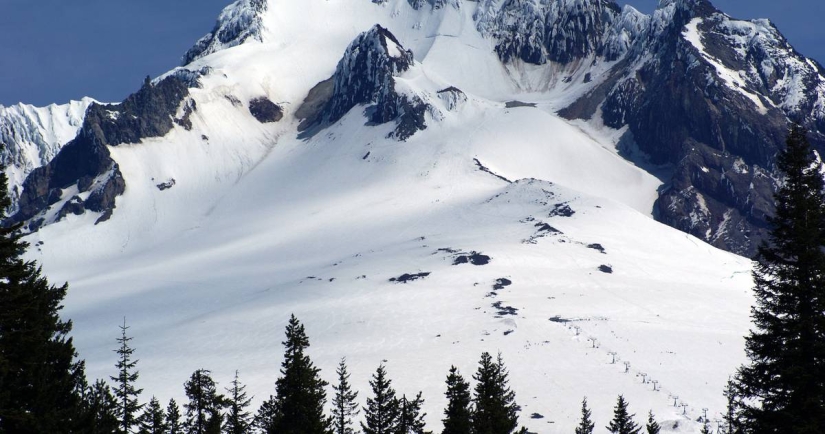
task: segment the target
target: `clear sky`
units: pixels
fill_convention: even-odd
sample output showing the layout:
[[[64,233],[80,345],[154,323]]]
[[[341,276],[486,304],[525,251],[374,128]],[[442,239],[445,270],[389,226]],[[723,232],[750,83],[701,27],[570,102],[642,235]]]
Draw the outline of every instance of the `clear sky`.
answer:
[[[109,102],[119,101],[138,88],[146,75],[156,76],[178,65],[180,57],[198,38],[211,30],[220,10],[232,0],[0,0],[0,104],[7,105],[22,102],[44,105],[54,102],[61,103],[86,96]],[[800,52],[825,64],[825,0],[711,0],[718,8],[737,18],[770,18]],[[647,14],[653,10],[658,0],[619,0],[621,4],[629,3]]]

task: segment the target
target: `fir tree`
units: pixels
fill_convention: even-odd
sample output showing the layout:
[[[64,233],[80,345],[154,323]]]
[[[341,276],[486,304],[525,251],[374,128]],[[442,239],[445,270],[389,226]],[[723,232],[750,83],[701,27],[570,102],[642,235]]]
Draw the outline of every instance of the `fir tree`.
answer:
[[[442,420],[444,427],[442,434],[472,434],[472,415],[470,385],[460,374],[455,366],[451,366],[449,373],[446,380],[448,390],[444,393],[448,400],[447,408],[444,411],[445,418]]]
[[[742,410],[741,414],[745,432],[762,433],[811,434],[825,432],[825,318],[825,206],[821,165],[816,159],[802,127],[794,124],[790,129],[785,148],[777,157],[776,167],[784,176],[784,183],[774,196],[776,212],[770,223],[772,227],[768,242],[763,243],[759,248],[753,273],[756,302],[751,314],[755,326],[746,338],[746,353],[751,362],[740,368],[737,377],[737,390]]]
[[[111,391],[111,388],[102,380],[97,380],[93,386],[87,388],[83,397],[84,406],[83,415],[80,432],[91,434],[110,434],[119,432],[120,424],[116,413],[118,405],[117,401]]]
[[[183,434],[184,430],[181,424],[181,415],[179,407],[174,399],[170,399],[166,411],[166,423],[168,431],[168,434]]]
[[[362,422],[361,425],[364,434],[392,434],[396,431],[399,415],[399,402],[396,396],[395,391],[391,386],[391,380],[387,378],[385,366],[381,364],[376,371],[369,383],[372,389],[373,397],[367,399],[367,405],[364,409],[365,419],[366,423]]]
[[[404,394],[399,402],[399,416],[396,430],[396,434],[425,434],[429,433],[425,429],[425,423],[423,419],[427,414],[421,412],[421,407],[425,404],[420,391],[413,400],[408,400]]]
[[[252,400],[247,395],[245,390],[246,386],[240,383],[237,369],[232,383],[232,387],[226,389],[228,396],[228,412],[224,427],[224,432],[228,434],[246,434],[250,432],[251,426],[251,414],[246,410],[249,406]]]
[[[648,420],[646,427],[647,434],[659,434],[661,429],[660,425],[657,423],[651,410],[649,411]]]
[[[135,368],[137,364],[138,360],[132,360],[134,349],[129,346],[129,343],[133,338],[127,336],[127,328],[125,318],[122,326],[119,326],[121,330],[121,337],[117,338],[117,341],[120,345],[118,349],[114,350],[118,355],[118,360],[116,364],[118,371],[118,376],[114,377],[110,377],[115,383],[114,393],[118,401],[117,417],[120,423],[120,430],[124,433],[130,433],[137,422],[137,413],[143,406],[138,403],[138,397],[143,389],[136,389],[134,385],[139,376],[139,372]]]
[[[359,414],[358,405],[356,401],[358,393],[353,390],[349,382],[350,375],[347,370],[346,362],[345,358],[342,358],[336,371],[338,378],[338,385],[333,385],[334,395],[332,402],[332,426],[334,434],[355,434],[353,427],[354,423],[352,418]]]
[[[276,400],[274,396],[270,395],[269,399],[263,402],[259,408],[254,419],[253,424],[261,433],[275,433],[275,426],[278,416],[276,405]]]
[[[330,431],[330,420],[324,416],[324,407],[326,403],[326,393],[324,389],[328,384],[319,377],[320,369],[316,368],[305,351],[310,345],[303,326],[293,314],[286,328],[286,339],[283,343],[285,350],[281,371],[282,376],[276,381],[276,391],[275,400],[272,405],[276,413],[271,427],[265,432],[283,434],[324,434]]]
[[[726,398],[727,404],[726,412],[723,417],[723,421],[726,429],[725,434],[741,434],[740,422],[738,412],[738,407],[736,391],[736,385],[733,380],[729,380],[723,392],[724,397]]]
[[[710,427],[707,421],[703,421],[703,426],[700,432],[700,434],[712,434],[710,428]]]
[[[138,434],[166,434],[168,431],[164,411],[156,397],[153,396],[148,405],[145,406],[142,414],[138,420]]]
[[[21,259],[28,245],[22,240],[18,226],[0,226],[0,432],[21,434],[63,432],[80,423],[83,407],[82,398],[85,382],[84,363],[75,359],[77,355],[70,334],[72,327],[71,321],[64,321],[58,316],[68,289],[66,284],[59,287],[51,286],[35,262]],[[10,205],[5,167],[0,166],[0,222],[7,218],[6,211]]]
[[[614,415],[613,419],[607,427],[608,431],[614,434],[638,434],[641,432],[641,428],[633,421],[635,414],[628,414],[628,405],[621,394],[619,395],[616,406],[614,409]]]
[[[184,405],[186,419],[184,423],[184,429],[187,434],[219,434],[222,419],[221,410],[224,404],[224,397],[216,393],[216,385],[209,370],[203,369],[198,369],[191,375],[190,380],[185,383],[185,392],[190,401]]]
[[[484,352],[481,357],[477,372],[473,377],[477,382],[474,391],[474,401],[475,407],[473,417],[474,434],[509,434],[515,431],[518,425],[518,413],[520,409],[515,401],[515,393],[509,388],[508,381],[509,374],[504,366],[500,353],[495,363],[489,353]]]
[[[582,410],[581,408],[582,417],[579,425],[575,430],[575,434],[591,434],[594,432],[595,424],[591,421],[592,414],[591,410],[587,407],[587,400],[585,396],[582,402]]]

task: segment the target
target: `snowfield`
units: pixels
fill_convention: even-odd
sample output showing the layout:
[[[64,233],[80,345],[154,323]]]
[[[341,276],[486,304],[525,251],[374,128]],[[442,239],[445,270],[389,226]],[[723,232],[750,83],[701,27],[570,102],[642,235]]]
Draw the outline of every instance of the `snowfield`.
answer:
[[[724,410],[723,385],[744,360],[743,337],[749,325],[751,261],[716,249],[695,238],[653,221],[650,214],[661,181],[617,155],[614,131],[560,119],[554,112],[588,87],[536,88],[536,77],[553,74],[557,65],[536,66],[525,79],[500,64],[489,42],[473,27],[474,2],[416,11],[404,0],[375,4],[367,0],[287,0],[268,3],[261,42],[254,39],[196,60],[188,69],[213,68],[191,95],[197,105],[190,132],[177,126],[165,137],[110,148],[128,185],[110,220],[94,226],[97,214],[72,215],[29,236],[29,258],[40,262],[52,283],[70,282],[64,317],[74,320],[74,337],[91,379],[113,375],[118,327],[125,316],[139,361],[141,398],[184,401],[182,384],[196,368],[210,368],[222,387],[228,385],[236,368],[258,404],[272,393],[281,361],[284,326],[292,312],[305,324],[311,342],[310,355],[331,383],[340,357],[346,357],[362,404],[369,394],[368,378],[383,360],[398,393],[424,392],[429,430],[440,431],[446,374],[453,363],[469,379],[482,351],[502,352],[521,411],[520,422],[536,433],[568,433],[579,420],[581,398],[587,396],[598,428],[608,424],[617,395],[623,393],[640,423],[652,409],[666,432],[698,433],[704,408],[712,421]],[[386,26],[415,57],[416,65],[396,80],[399,91],[419,95],[432,105],[426,128],[404,142],[386,138],[395,125],[367,126],[362,106],[308,139],[298,139],[296,112],[312,86],[330,77],[350,41],[376,23]],[[247,110],[249,100],[264,95],[285,109],[282,121],[261,125]],[[451,85],[464,91],[468,99],[451,110],[435,93]],[[455,263],[474,252],[490,257],[488,264]],[[397,281],[403,274],[431,273],[405,284]],[[535,103],[536,107],[505,107],[512,100]]]

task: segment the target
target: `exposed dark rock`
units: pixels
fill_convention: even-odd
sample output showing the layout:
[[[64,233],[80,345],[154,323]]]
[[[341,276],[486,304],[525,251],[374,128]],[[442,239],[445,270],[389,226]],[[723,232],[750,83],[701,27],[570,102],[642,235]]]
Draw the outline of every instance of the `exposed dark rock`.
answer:
[[[181,126],[189,132],[193,126],[190,118],[192,114],[196,109],[196,105],[195,101],[190,99],[184,106],[184,112],[181,118],[174,119],[175,123]]]
[[[157,184],[156,187],[161,191],[163,191],[172,188],[176,183],[175,179],[173,178],[172,178],[167,181]]]
[[[356,106],[367,105],[365,112],[369,123],[379,125],[394,121],[397,127],[389,136],[404,141],[416,132],[426,128],[425,114],[430,107],[417,96],[402,95],[396,92],[394,76],[407,71],[414,63],[412,52],[404,48],[393,34],[379,25],[374,25],[370,30],[359,35],[349,46],[337,66],[336,71],[332,78],[332,90],[330,95],[327,83],[321,83],[311,91],[301,108],[299,117],[306,119],[299,127],[308,132],[314,127],[318,129],[336,122]],[[320,112],[315,113],[315,108],[322,100],[326,101]]]
[[[598,243],[587,244],[587,248],[593,249],[598,251],[601,253],[606,254],[605,248],[600,244]]]
[[[549,217],[570,217],[576,213],[567,203],[559,203],[555,204],[553,210],[550,210]]]
[[[265,97],[259,97],[251,100],[249,103],[249,108],[250,112],[259,122],[264,123],[279,122],[283,117],[283,112],[282,108]]]
[[[437,97],[443,101],[448,111],[455,111],[468,101],[465,93],[456,87],[450,86],[450,87],[437,91]]]
[[[565,324],[571,322],[571,320],[557,315],[549,318],[549,321],[557,323]]]
[[[92,104],[88,109],[83,125],[77,137],[64,146],[51,162],[34,170],[24,182],[18,212],[9,219],[13,222],[29,222],[26,227],[33,231],[46,221],[38,215],[60,200],[61,190],[74,185],[78,186],[78,192],[92,191],[82,206],[87,210],[104,213],[97,222],[105,221],[111,215],[115,205],[115,198],[125,192],[125,183],[117,165],[111,158],[108,147],[126,143],[137,143],[143,138],[164,136],[174,125],[174,116],[181,104],[188,95],[188,88],[176,76],[169,76],[155,85],[147,78],[139,91],[129,96],[121,104],[113,105]]]
[[[608,265],[601,265],[598,267],[599,271],[600,271],[604,273],[611,274],[613,273],[613,269],[612,266]]]
[[[537,232],[542,233],[540,232],[544,232],[552,234],[561,234],[562,232],[557,229],[546,223],[539,222],[534,225],[538,228]]]
[[[242,102],[236,97],[234,95],[228,94],[223,96],[225,97],[224,98],[228,100],[233,106],[238,107],[242,106]]]
[[[302,132],[320,121],[323,114],[323,110],[332,97],[334,86],[334,76],[319,83],[311,89],[301,105],[295,113],[295,116],[302,121],[298,127],[298,131]]]
[[[530,417],[532,418],[530,419],[543,419],[544,417],[544,416],[538,413],[532,413]]]
[[[489,263],[491,258],[478,252],[473,251],[465,254],[459,254],[454,258],[453,265],[457,265],[467,263],[474,265],[485,265]]]
[[[518,309],[511,306],[506,306],[500,301],[495,302],[491,305],[497,310],[497,315],[502,316],[509,316],[507,315],[513,316],[517,315]]]
[[[422,272],[416,273],[411,274],[405,273],[398,277],[394,277],[389,279],[390,282],[405,283],[424,278],[430,275],[432,272]]]
[[[492,175],[508,183],[513,183],[510,180],[494,172],[482,164],[479,160],[474,158],[474,161],[477,167],[482,171]]]
[[[70,214],[77,215],[81,215],[86,212],[81,198],[77,196],[73,196],[72,198],[65,203],[58,213],[57,220],[61,220]]]
[[[493,290],[500,290],[512,284],[512,281],[506,278],[499,278],[493,286]]]

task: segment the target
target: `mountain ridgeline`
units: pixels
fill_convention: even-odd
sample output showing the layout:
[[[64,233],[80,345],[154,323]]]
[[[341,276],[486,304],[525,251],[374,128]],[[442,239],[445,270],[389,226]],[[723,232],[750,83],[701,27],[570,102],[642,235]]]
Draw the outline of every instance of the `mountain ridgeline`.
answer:
[[[408,14],[443,14],[445,10],[471,8],[475,31],[487,41],[504,69],[510,72],[530,67],[552,70],[550,81],[571,87],[581,81],[575,96],[556,108],[560,116],[623,131],[617,145],[621,155],[658,176],[663,183],[652,211],[657,220],[698,237],[720,248],[751,257],[767,232],[768,219],[773,213],[771,197],[780,181],[775,168],[775,157],[783,142],[790,120],[808,129],[814,149],[825,152],[825,68],[797,52],[768,20],[740,21],[727,16],[706,0],[662,0],[652,16],[607,0],[483,0],[471,3],[458,0],[406,0],[394,8],[409,8]],[[271,7],[266,0],[239,0],[224,10],[214,28],[183,56],[184,66],[153,82],[147,81],[139,91],[117,106],[91,103],[76,138],[68,142],[54,158],[43,162],[19,161],[7,156],[20,154],[21,141],[6,133],[6,158],[17,166],[35,166],[24,182],[13,219],[33,231],[70,214],[100,212],[97,222],[105,221],[114,211],[116,199],[128,187],[108,147],[164,136],[174,128],[191,129],[190,115],[198,110],[187,89],[198,86],[198,77],[211,74],[208,55],[249,42],[268,43],[265,16]],[[377,24],[351,42],[331,77],[315,86],[294,113],[286,113],[301,122],[295,134],[313,136],[355,109],[362,110],[369,125],[396,124],[390,136],[402,142],[441,117],[428,97],[397,87],[397,78],[423,61],[389,30]],[[359,0],[387,8],[392,0]],[[468,97],[455,87],[437,98],[453,95]],[[271,102],[272,108],[281,120],[282,110]]]

